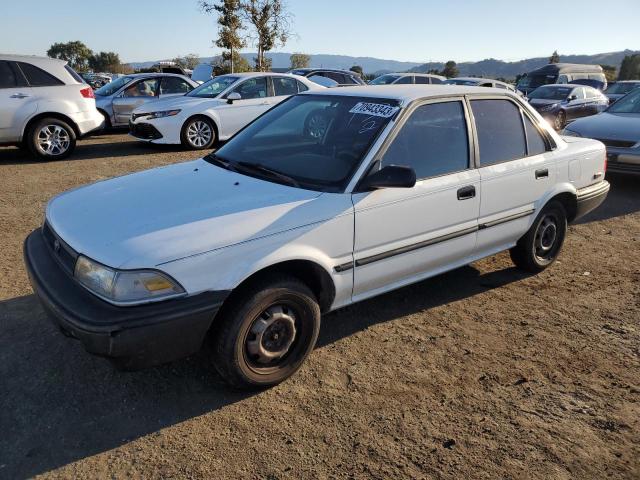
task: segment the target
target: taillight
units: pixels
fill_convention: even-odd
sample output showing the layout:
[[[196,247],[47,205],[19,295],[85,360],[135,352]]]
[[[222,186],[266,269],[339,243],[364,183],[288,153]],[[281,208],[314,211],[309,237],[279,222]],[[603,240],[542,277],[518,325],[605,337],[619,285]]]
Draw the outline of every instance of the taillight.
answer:
[[[91,87],[87,87],[80,90],[82,97],[87,98],[95,98],[95,96],[92,88]]]

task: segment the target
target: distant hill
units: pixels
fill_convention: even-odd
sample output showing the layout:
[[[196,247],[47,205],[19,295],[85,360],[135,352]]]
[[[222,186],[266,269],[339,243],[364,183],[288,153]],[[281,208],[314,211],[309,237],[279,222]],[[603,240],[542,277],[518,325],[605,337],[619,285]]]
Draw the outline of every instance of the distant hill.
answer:
[[[421,62],[407,62],[369,57],[357,57],[341,55],[319,54],[311,56],[311,67],[341,68],[347,69],[354,65],[361,65],[366,74],[381,74],[391,72],[426,72],[433,69],[441,70],[444,66],[444,62],[435,62],[419,64]],[[547,63],[549,57],[540,57],[511,62],[506,62],[492,58],[474,62],[464,62],[458,64],[461,76],[481,76],[493,78],[501,77],[508,79],[513,79],[518,75],[542,66]],[[640,52],[631,50],[605,53],[591,55],[561,55],[561,62],[591,64],[602,64],[619,66],[624,56]],[[281,69],[290,67],[290,53],[274,52],[266,55],[272,59],[273,68]],[[155,61],[137,62],[130,63],[135,68],[148,68],[160,60]],[[252,63],[256,53],[243,53],[242,56]],[[200,60],[205,63],[209,63],[218,57],[205,57]]]

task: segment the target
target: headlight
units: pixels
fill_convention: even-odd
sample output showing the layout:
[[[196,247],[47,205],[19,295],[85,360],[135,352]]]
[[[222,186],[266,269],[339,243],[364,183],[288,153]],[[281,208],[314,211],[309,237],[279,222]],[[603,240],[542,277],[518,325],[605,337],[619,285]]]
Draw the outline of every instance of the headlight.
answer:
[[[182,111],[180,109],[165,111],[152,112],[147,115],[148,120],[149,119],[154,119],[167,117],[174,116],[180,113],[181,112]]]
[[[580,137],[582,136],[578,133],[571,130],[565,128],[565,129],[562,130],[561,135],[566,136]]]
[[[553,104],[549,105],[541,106],[539,109],[539,111],[549,111],[554,109],[559,105],[555,104]]]
[[[74,276],[85,288],[109,301],[119,304],[138,303],[158,300],[183,294],[184,290],[178,283],[162,273],[150,270],[122,271],[107,267],[80,255],[76,262]]]

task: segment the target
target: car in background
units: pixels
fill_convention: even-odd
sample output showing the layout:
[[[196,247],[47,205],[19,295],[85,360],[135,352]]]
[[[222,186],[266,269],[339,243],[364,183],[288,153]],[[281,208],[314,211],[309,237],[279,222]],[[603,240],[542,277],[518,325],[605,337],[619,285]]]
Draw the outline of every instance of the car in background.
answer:
[[[549,64],[525,74],[517,83],[517,89],[528,96],[528,94],[540,86],[554,84],[577,84],[584,81],[590,86],[604,91],[607,87],[607,80],[601,65],[574,64],[566,63],[556,63],[554,64]]]
[[[0,55],[0,145],[26,146],[37,158],[54,160],[65,158],[73,152],[77,139],[101,127],[104,121],[97,109],[93,90],[65,61],[43,57],[12,55]]]
[[[497,88],[510,91],[517,94],[516,88],[512,85],[505,82],[500,81],[491,79],[472,77],[457,77],[455,78],[451,78],[444,80],[443,84],[448,85],[471,86],[475,86],[491,88]]]
[[[569,84],[558,84],[556,85],[547,85],[539,87],[530,93],[528,97],[529,103],[557,130],[563,129],[567,123],[579,118],[596,114],[605,110],[608,105],[608,100],[602,92],[592,87]]]
[[[274,106],[289,97],[303,91],[325,89],[306,78],[293,75],[258,72],[218,75],[184,96],[141,106],[132,112],[130,124],[130,135],[140,140],[161,144],[181,144],[186,148],[195,150],[211,148],[217,140],[227,140],[247,124]],[[321,125],[313,125],[309,128],[321,128]]]
[[[403,84],[442,84],[446,79],[446,77],[432,74],[410,73],[387,73],[379,76],[370,82],[369,85],[380,85]]]
[[[617,81],[610,84],[604,92],[609,100],[609,104],[613,104],[618,100],[634,89],[640,87],[640,80],[627,80],[625,81]]]
[[[198,84],[187,76],[167,73],[143,73],[122,76],[95,91],[96,105],[105,120],[106,128],[128,126],[129,118],[134,109],[146,104],[151,104],[161,100],[177,96],[182,96],[193,90]]]
[[[564,129],[562,133],[566,136],[582,137],[595,139],[605,144],[607,150],[608,166],[608,171],[613,172],[640,174],[640,88],[636,88],[616,102],[605,111],[597,115],[576,120]]]
[[[305,77],[314,82],[325,87],[351,86],[362,85],[366,85],[366,82],[355,72],[347,70],[318,68],[300,68],[288,71],[287,73],[300,76]]]

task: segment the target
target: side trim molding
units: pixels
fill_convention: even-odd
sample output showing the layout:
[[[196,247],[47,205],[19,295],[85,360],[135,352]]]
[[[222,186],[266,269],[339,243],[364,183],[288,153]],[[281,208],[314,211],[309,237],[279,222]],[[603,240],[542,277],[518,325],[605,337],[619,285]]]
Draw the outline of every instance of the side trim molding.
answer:
[[[532,209],[525,212],[515,214],[495,220],[488,222],[479,225],[479,229],[482,230],[496,226],[505,223],[526,217],[534,213],[536,209]]]

